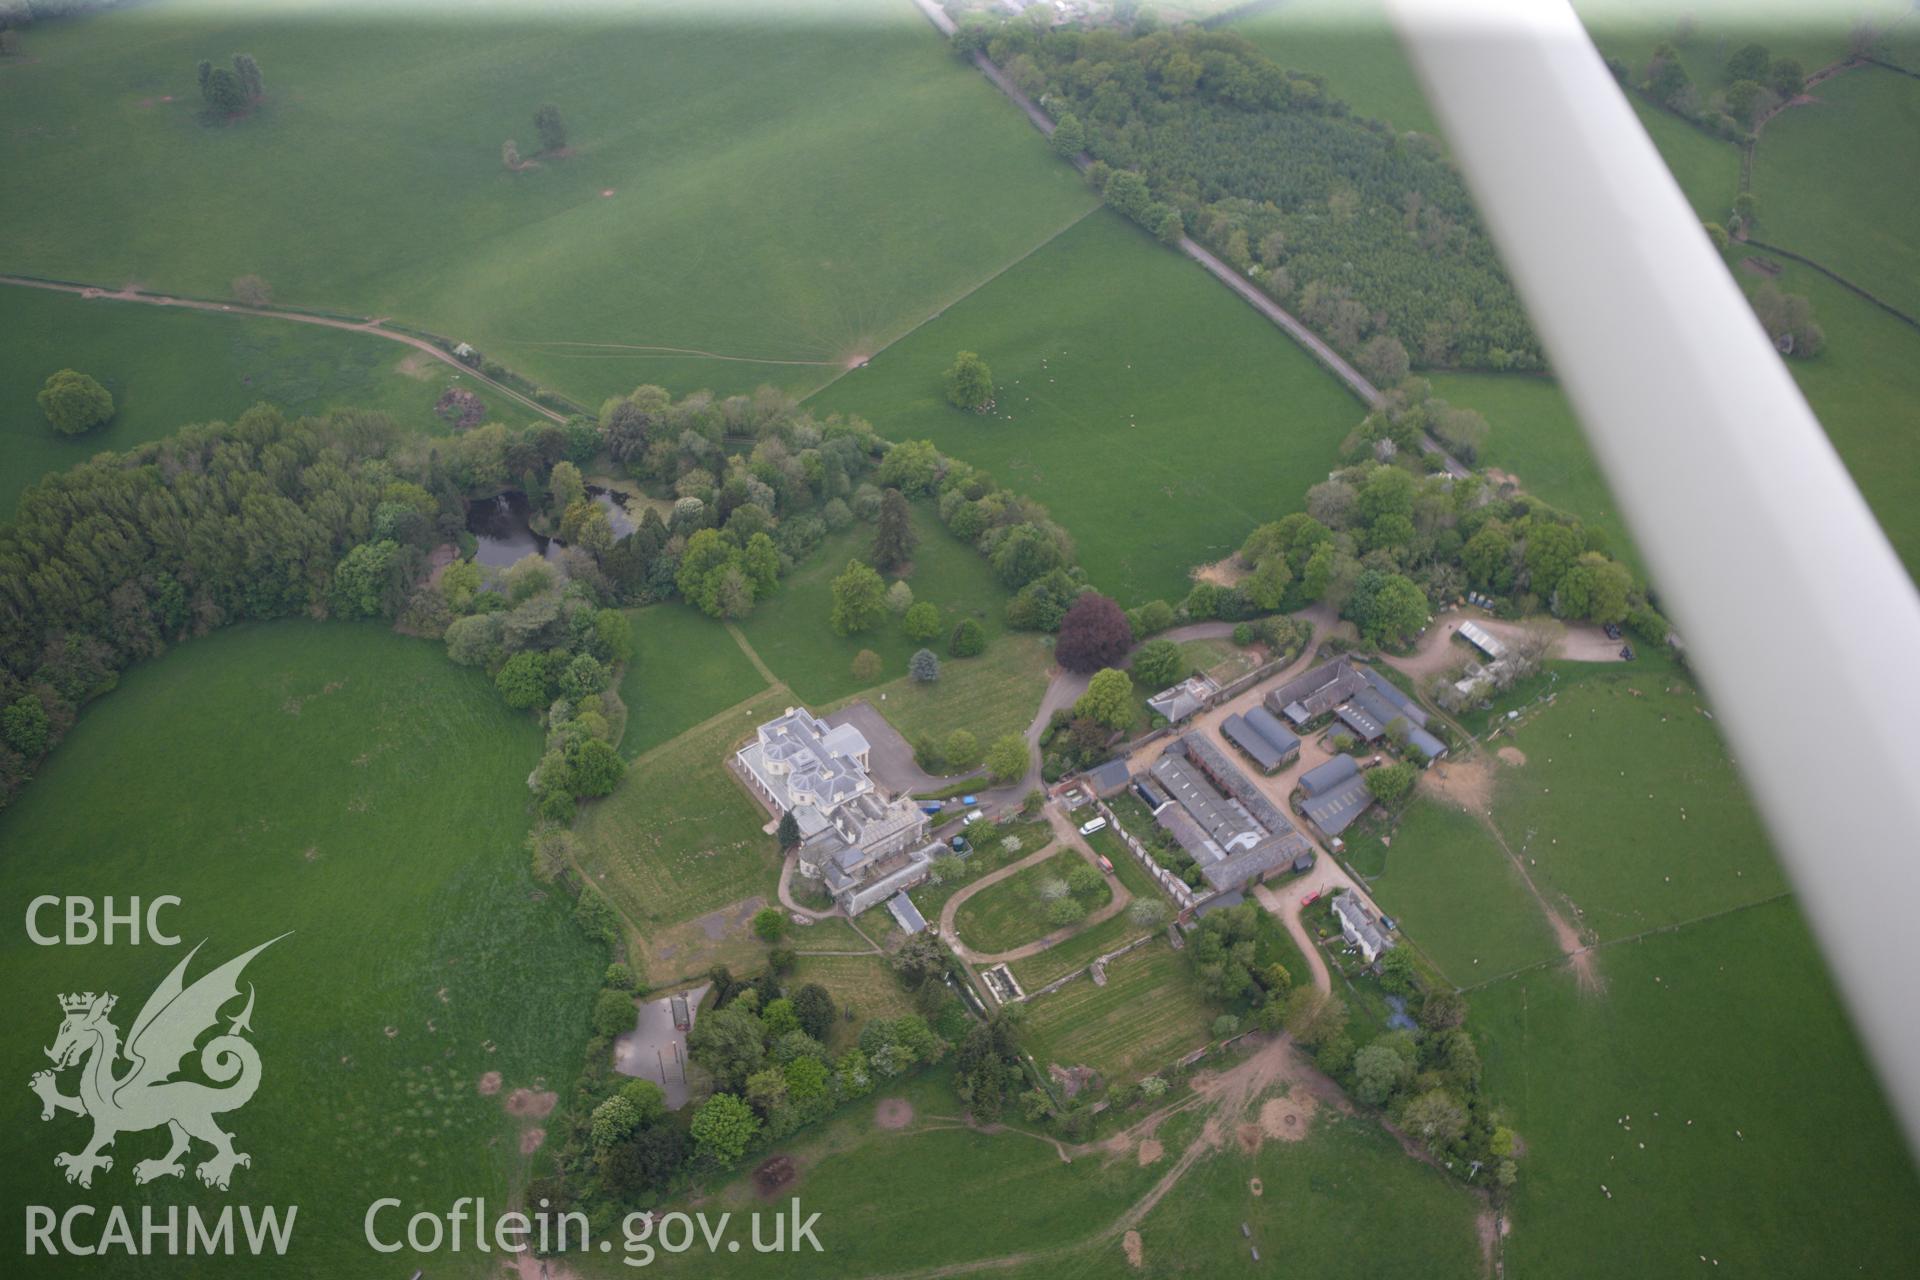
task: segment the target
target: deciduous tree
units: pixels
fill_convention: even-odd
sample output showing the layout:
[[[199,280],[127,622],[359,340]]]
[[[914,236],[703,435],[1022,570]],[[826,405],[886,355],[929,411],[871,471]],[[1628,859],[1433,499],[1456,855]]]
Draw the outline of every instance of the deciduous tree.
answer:
[[[1112,730],[1123,730],[1132,723],[1135,713],[1132,681],[1125,671],[1109,668],[1095,673],[1086,690],[1074,704],[1074,716],[1087,718]]]
[[[984,412],[993,402],[993,384],[990,368],[976,352],[960,351],[945,375],[946,394],[949,402],[956,407],[975,412]]]
[[[104,386],[91,376],[71,369],[63,369],[49,376],[36,398],[49,423],[56,432],[68,436],[79,435],[110,420],[116,411],[113,398]]]
[[[1089,590],[1079,597],[1061,619],[1054,656],[1069,671],[1088,672],[1112,665],[1124,657],[1132,642],[1132,630],[1125,613],[1113,599]]]
[[[845,636],[869,630],[876,626],[885,614],[885,586],[879,574],[871,567],[857,560],[851,560],[843,573],[833,579],[831,586],[832,604],[830,624],[837,635]]]

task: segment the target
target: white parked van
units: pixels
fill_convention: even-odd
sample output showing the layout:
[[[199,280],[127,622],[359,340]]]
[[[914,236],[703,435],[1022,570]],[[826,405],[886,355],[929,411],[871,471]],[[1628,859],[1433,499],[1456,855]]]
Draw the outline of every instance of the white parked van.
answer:
[[[1103,817],[1097,817],[1079,827],[1079,835],[1088,836],[1106,828],[1107,820]]]

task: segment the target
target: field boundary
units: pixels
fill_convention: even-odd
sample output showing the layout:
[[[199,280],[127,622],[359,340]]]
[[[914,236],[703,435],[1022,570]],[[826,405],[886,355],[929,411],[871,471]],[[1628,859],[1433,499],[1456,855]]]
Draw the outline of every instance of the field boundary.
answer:
[[[875,347],[860,364],[844,367],[830,379],[800,399],[802,403],[823,392],[867,362],[894,346],[908,339],[920,329],[944,316],[947,311],[960,304],[1010,271],[1028,260],[1105,207],[1104,201],[1096,201],[1086,210],[1052,232],[1029,248],[991,272],[901,331]]]
[[[8,273],[0,275],[0,284],[72,294],[90,300],[111,300],[256,318],[271,318],[381,337],[426,353],[556,423],[566,422],[566,415],[453,356],[444,344],[449,341],[423,330],[409,332],[374,316],[357,319],[330,312],[224,302],[179,294],[161,294],[129,287],[118,290],[75,282]],[[574,409],[580,407],[555,395]],[[524,382],[520,375],[509,375]]]
[[[1850,280],[1820,263],[1790,250],[1755,239],[1748,238],[1739,242],[1746,246],[1782,256],[1815,270],[1835,283],[1865,300],[1912,328],[1920,331],[1920,320],[1878,297],[1864,287]]]
[[[1588,953],[1594,953],[1622,944],[1637,942],[1653,936],[1677,932],[1722,918],[1792,899],[1794,895],[1790,889],[1767,897],[1664,925],[1653,926],[1635,933],[1592,943],[1583,949]],[[1563,955],[1542,960],[1458,989],[1460,994],[1469,994],[1530,973],[1571,963],[1572,957]]]

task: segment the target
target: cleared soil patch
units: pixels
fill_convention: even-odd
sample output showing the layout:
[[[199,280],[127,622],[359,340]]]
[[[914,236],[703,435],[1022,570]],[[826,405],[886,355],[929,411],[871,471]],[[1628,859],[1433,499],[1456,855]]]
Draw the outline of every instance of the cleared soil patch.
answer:
[[[790,1156],[782,1155],[770,1158],[755,1168],[751,1179],[758,1194],[769,1199],[795,1180],[798,1171],[797,1166]]]
[[[1300,1141],[1306,1137],[1317,1104],[1311,1094],[1303,1089],[1295,1089],[1283,1096],[1269,1099],[1262,1104],[1259,1117],[1259,1126],[1263,1137],[1289,1142]]]
[[[557,1094],[552,1091],[536,1091],[521,1087],[510,1094],[503,1105],[509,1115],[528,1118],[543,1118],[552,1112],[557,1102]]]
[[[1147,1139],[1140,1143],[1137,1150],[1137,1162],[1142,1167],[1149,1166],[1161,1158],[1164,1153],[1163,1145],[1159,1141],[1152,1139]]]
[[[880,1101],[876,1107],[875,1118],[876,1127],[886,1130],[902,1130],[912,1123],[914,1112],[911,1105],[905,1098],[888,1098]]]
[[[482,1096],[493,1096],[499,1093],[503,1083],[502,1074],[497,1071],[490,1071],[483,1074],[479,1079],[476,1086],[478,1093]]]

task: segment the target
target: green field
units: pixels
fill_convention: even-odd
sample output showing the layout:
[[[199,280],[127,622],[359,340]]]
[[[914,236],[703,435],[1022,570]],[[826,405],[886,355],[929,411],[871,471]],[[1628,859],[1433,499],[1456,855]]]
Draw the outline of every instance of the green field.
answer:
[[[487,401],[490,420],[519,424],[532,412],[417,351],[389,340],[293,322],[109,301],[22,287],[0,286],[0,330],[9,335],[0,348],[0,519],[11,515],[21,490],[42,476],[74,465],[103,450],[122,451],[192,423],[232,419],[260,400],[273,402],[293,417],[339,406],[383,410],[412,430],[446,431],[431,407],[448,387],[463,384]],[[75,439],[57,435],[34,399],[50,373],[69,366],[98,378],[114,396],[117,414],[107,424]]]
[[[993,954],[1025,945],[1060,928],[1047,919],[1048,902],[1040,896],[1040,887],[1048,880],[1064,880],[1075,868],[1088,865],[1078,852],[1064,847],[1047,858],[975,894],[960,907],[955,918],[955,931],[961,941],[981,952]],[[1091,915],[1112,900],[1111,889],[1103,880],[1098,894],[1077,897]]]
[[[1260,1273],[1246,1252],[1251,1243],[1279,1275],[1327,1277],[1478,1277],[1485,1274],[1474,1228],[1476,1197],[1447,1174],[1409,1158],[1373,1118],[1341,1114],[1323,1105],[1313,1114],[1307,1139],[1297,1142],[1266,1141],[1250,1157],[1237,1145],[1198,1164],[1177,1193],[1166,1197],[1141,1226],[1144,1260],[1149,1274],[1206,1277]],[[1251,1240],[1241,1237],[1243,1221],[1252,1228]],[[1250,1188],[1254,1177],[1262,1184],[1258,1196]],[[1383,1228],[1383,1214],[1391,1214],[1391,1229]]]
[[[1910,315],[1920,316],[1920,232],[1912,211],[1920,196],[1920,159],[1914,139],[1920,132],[1920,79],[1874,66],[1837,75],[1815,88],[1816,104],[1786,110],[1769,123],[1756,150],[1752,185],[1759,202],[1757,238],[1804,255],[1869,290]]]
[[[1382,0],[1289,0],[1260,10],[1234,24],[1234,30],[1251,40],[1282,67],[1325,75],[1331,94],[1349,103],[1356,113],[1387,121],[1402,131],[1413,130],[1441,138],[1441,130],[1392,30]]]
[[[1788,366],[1894,546],[1913,575],[1920,579],[1920,467],[1914,466],[1914,450],[1920,439],[1910,408],[1920,401],[1920,333],[1812,270],[1789,262],[1777,280],[1782,289],[1808,296],[1827,338],[1827,347],[1817,359],[1788,361]]]
[[[614,795],[586,806],[575,826],[578,865],[639,930],[656,966],[653,976],[698,971],[681,967],[676,957],[658,955],[658,932],[666,926],[681,925],[755,895],[774,898],[780,863],[774,839],[762,830],[771,820],[730,771],[726,762],[736,746],[790,703],[790,694],[775,688],[742,707],[738,715],[708,722],[634,764]],[[744,919],[734,931],[744,937]]]
[[[1731,759],[1711,721],[1701,714],[1706,699],[1672,664],[1645,654],[1638,662],[1562,686],[1553,705],[1530,719],[1508,739],[1526,755],[1525,765],[1503,767],[1495,788],[1494,819],[1545,895],[1571,902],[1580,914],[1575,926],[1609,940],[1761,901],[1784,893],[1784,881]]]
[[[1503,851],[1478,819],[1438,799],[1420,798],[1402,816],[1386,852],[1385,873],[1369,881],[1368,889],[1383,909],[1397,918],[1402,930],[1452,983],[1465,987],[1540,961],[1555,959],[1561,954],[1545,917]]]
[[[1741,153],[1734,143],[1714,137],[1670,112],[1648,103],[1642,95],[1630,94],[1630,100],[1643,126],[1701,220],[1726,225],[1740,188]]]
[[[471,342],[505,364],[590,403],[645,382],[732,393],[767,382],[806,389],[906,331],[1088,210],[1096,199],[973,69],[953,57],[912,5],[866,0],[856,21],[773,21],[750,7],[725,15],[690,0],[609,11],[497,12],[459,22],[395,11],[381,16],[378,35],[302,0],[280,0],[273,8],[151,4],[100,17],[33,27],[0,83],[0,169],[9,175],[8,217],[0,228],[0,268],[116,286],[126,282],[219,298],[240,274],[262,275],[278,302],[395,318]],[[258,57],[268,97],[251,116],[223,128],[200,124],[194,65],[241,49]],[[515,173],[501,161],[505,140],[534,156],[533,112],[545,102],[561,108],[573,153]]]
[[[20,906],[36,894],[182,898],[164,919],[184,946],[42,947],[29,943],[17,913],[3,945],[9,988],[21,996],[22,1031],[6,1041],[7,1072],[23,1087],[58,1025],[58,992],[112,990],[123,1034],[155,985],[203,939],[189,979],[262,942],[292,931],[249,965],[244,981],[258,986],[251,1035],[263,1059],[262,1087],[249,1105],[222,1118],[253,1163],[235,1172],[236,1202],[300,1206],[293,1251],[246,1264],[246,1275],[390,1275],[394,1267],[365,1246],[359,1220],[374,1190],[433,1205],[464,1194],[503,1198],[528,1170],[501,1102],[516,1087],[546,1088],[577,1073],[589,999],[606,954],[568,919],[569,899],[533,884],[520,840],[527,826],[523,777],[541,750],[535,723],[507,711],[484,677],[449,664],[438,647],[368,627],[287,622],[228,629],[128,672],[120,688],[94,706],[0,824],[5,901]],[[165,1133],[123,1133],[90,1192],[66,1184],[52,1159],[83,1144],[86,1122],[68,1115],[43,1125],[34,1096],[17,1086],[5,1117],[23,1158],[7,1161],[6,1194],[15,1204],[111,1203],[162,1207],[191,1200],[206,1210],[225,1198],[195,1181],[134,1186],[133,1163],[165,1152]],[[141,1275],[202,1275],[198,1259],[141,1264]],[[36,1262],[33,1274],[81,1274],[100,1265]],[[500,1071],[506,1090],[483,1098],[474,1084],[483,1072]],[[483,1261],[447,1257],[450,1273],[479,1274]]]
[[[916,504],[911,518],[920,541],[904,574],[917,602],[930,602],[941,608],[942,633],[925,645],[906,637],[899,618],[889,612],[873,630],[843,637],[835,635],[829,623],[832,607],[831,583],[853,559],[868,560],[875,527],[859,521],[831,536],[740,624],[743,632],[772,671],[809,705],[833,702],[868,686],[851,672],[853,660],[862,649],[873,650],[882,660],[882,681],[905,676],[908,660],[917,649],[930,646],[943,660],[943,676],[964,667],[997,664],[1005,625],[1006,590],[997,582],[985,557],[945,531],[929,508]],[[990,639],[985,653],[970,659],[947,659],[947,636],[964,616],[978,621]]]
[[[1920,1182],[1795,907],[1779,901],[1602,951],[1605,997],[1582,996],[1564,967],[1529,974],[1474,993],[1473,1003],[1490,1096],[1500,1101],[1527,1145],[1505,1260],[1514,1279],[1718,1274],[1817,1277],[1904,1274],[1920,1244]]]
[[[1190,567],[1236,548],[1251,527],[1293,508],[1304,489],[1324,477],[1339,441],[1363,415],[1359,403],[1284,335],[1181,256],[1159,245],[1117,215],[1102,211],[812,398],[813,409],[864,415],[889,439],[930,438],[945,452],[986,468],[1012,488],[1041,501],[1077,540],[1080,560],[1096,586],[1130,606],[1152,598],[1181,599]],[[977,350],[993,368],[998,408],[985,417],[955,409],[944,401],[941,376],[959,349]]]
[[[1211,1022],[1218,1012],[1202,995],[1186,956],[1155,940],[1109,963],[1105,986],[1096,986],[1089,976],[1074,980],[1057,992],[1034,999],[1028,1007],[1022,1036],[1038,1062],[1092,1066],[1110,1083],[1132,1080],[1158,1071],[1209,1040]]]
[[[766,688],[766,682],[721,625],[687,605],[675,603],[631,611],[635,650],[618,689],[628,711],[627,729],[619,748],[630,759],[661,745]]]

